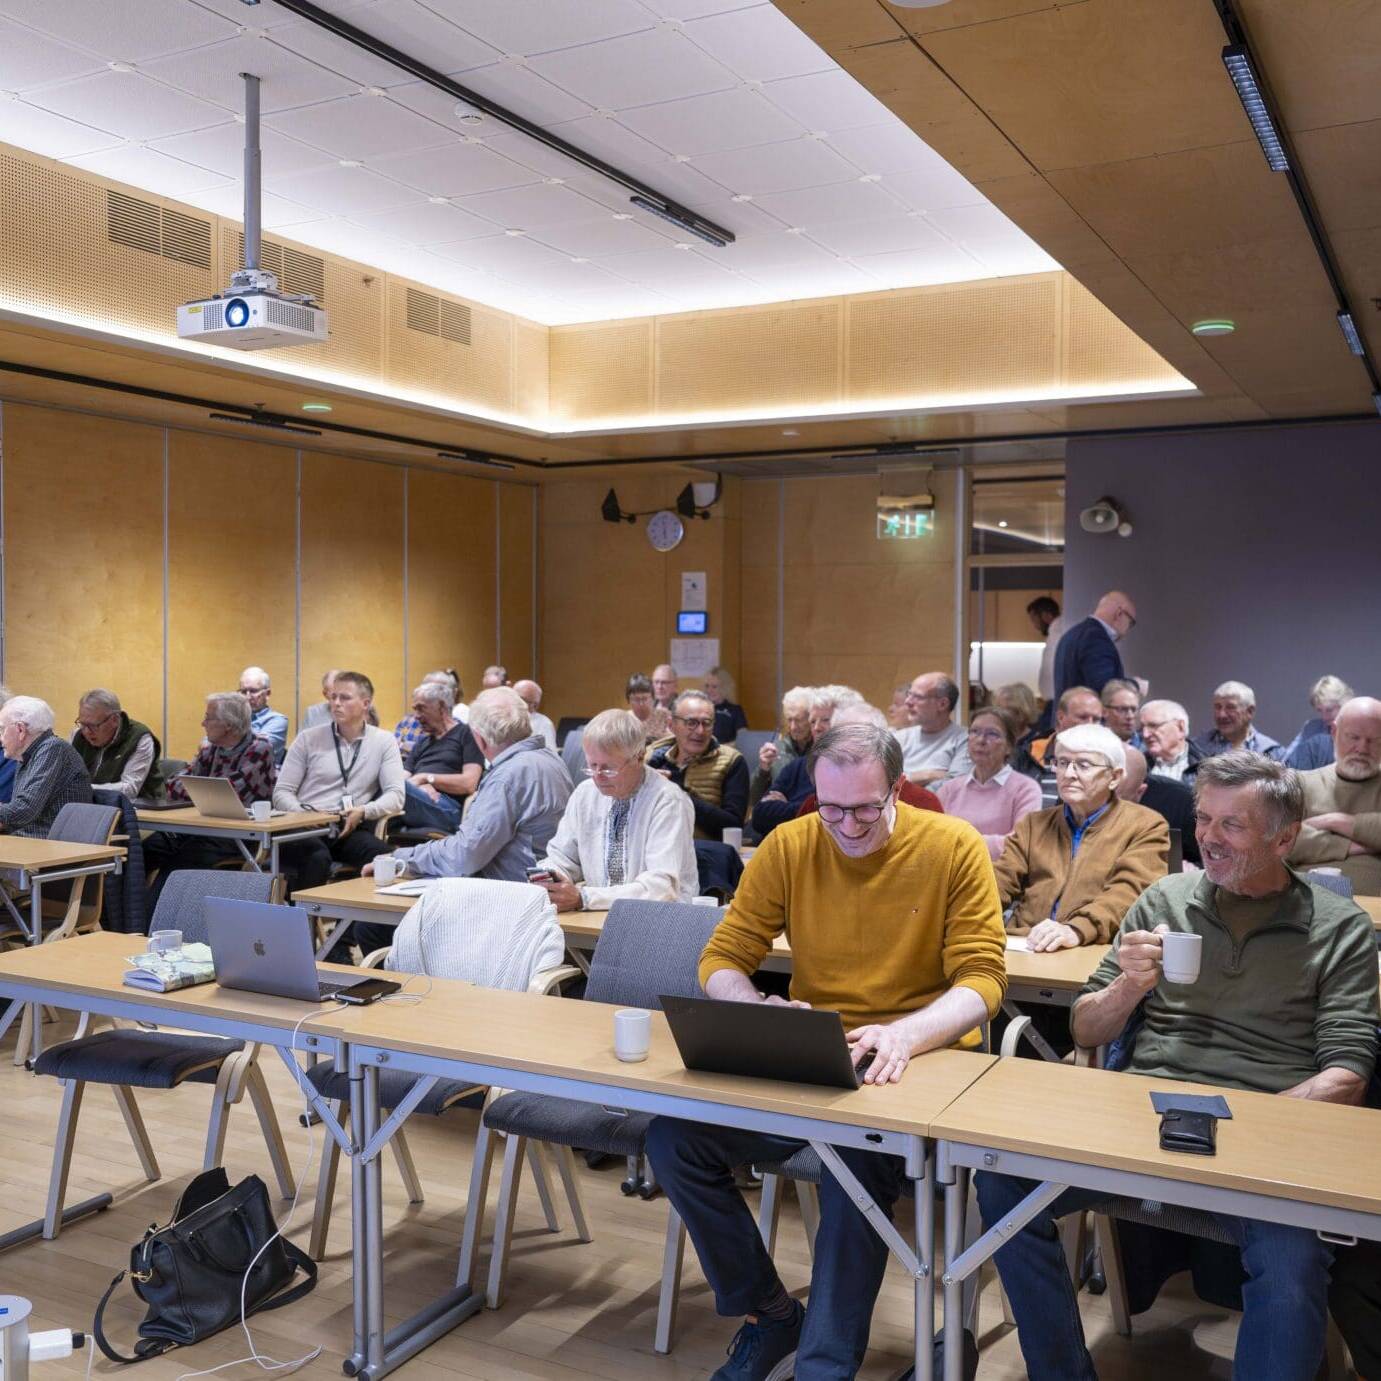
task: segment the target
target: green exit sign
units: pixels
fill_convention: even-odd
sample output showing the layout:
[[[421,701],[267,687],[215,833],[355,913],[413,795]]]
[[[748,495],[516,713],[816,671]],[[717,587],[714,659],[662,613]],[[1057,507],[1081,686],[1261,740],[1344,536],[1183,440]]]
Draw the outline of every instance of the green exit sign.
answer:
[[[906,513],[878,513],[877,518],[877,535],[878,539],[901,540],[926,538],[934,534],[934,514],[932,510]]]

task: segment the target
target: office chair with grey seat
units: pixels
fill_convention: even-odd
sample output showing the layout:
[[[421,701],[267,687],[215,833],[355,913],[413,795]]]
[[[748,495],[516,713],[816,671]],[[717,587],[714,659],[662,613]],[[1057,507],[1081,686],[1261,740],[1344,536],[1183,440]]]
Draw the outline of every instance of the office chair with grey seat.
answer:
[[[210,1169],[222,1162],[229,1109],[248,1091],[262,1129],[282,1197],[292,1198],[294,1182],[266,1082],[257,1061],[258,1046],[238,1040],[145,1029],[116,1028],[88,1034],[89,1014],[83,1014],[75,1038],[46,1050],[34,1063],[35,1074],[54,1077],[63,1082],[63,1099],[55,1143],[43,1237],[54,1239],[62,1227],[64,1200],[82,1097],[89,1082],[111,1086],[148,1181],[156,1181],[161,1173],[134,1097],[134,1088],[170,1089],[185,1083],[207,1083],[215,1085],[202,1168]],[[179,929],[185,942],[206,942],[205,902],[210,896],[268,902],[274,878],[265,874],[188,869],[178,871],[168,879],[151,924],[154,929]]]

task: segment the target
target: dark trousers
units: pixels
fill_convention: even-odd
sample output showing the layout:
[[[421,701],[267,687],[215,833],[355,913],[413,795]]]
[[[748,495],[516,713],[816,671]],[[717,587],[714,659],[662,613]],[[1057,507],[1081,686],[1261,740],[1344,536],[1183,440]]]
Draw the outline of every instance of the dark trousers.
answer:
[[[1328,1282],[1333,1250],[1310,1230],[1215,1214],[1241,1251],[1243,1316],[1232,1374],[1239,1381],[1312,1381],[1323,1356],[1326,1330]],[[1020,1345],[1030,1381],[1097,1381],[1097,1373],[1086,1347],[1078,1303],[1056,1227],[1059,1216],[1106,1201],[1108,1193],[1075,1188],[1065,1192],[1004,1244],[993,1257],[1017,1322]],[[974,1180],[985,1229],[1002,1220],[1037,1185],[1034,1181],[979,1171]]]
[[[1351,1353],[1359,1375],[1371,1381],[1381,1381],[1381,1243],[1360,1240],[1355,1247],[1337,1247],[1329,1296],[1330,1308],[1339,1330]]]
[[[289,896],[298,890],[322,885],[327,882],[333,862],[360,869],[380,854],[392,851],[393,846],[375,837],[372,822],[363,822],[347,836],[330,839],[320,837],[283,845],[279,852],[280,868],[286,879]]]
[[[721,1315],[735,1317],[751,1313],[774,1295],[780,1283],[777,1271],[761,1240],[752,1214],[733,1182],[733,1167],[783,1161],[805,1145],[799,1140],[657,1116],[650,1125],[645,1148],[659,1182],[686,1225]],[[843,1381],[854,1376],[865,1355],[873,1309],[889,1254],[884,1242],[828,1171],[819,1187],[820,1217],[808,1305],[794,1372],[797,1381]],[[905,1182],[904,1163],[899,1157],[841,1147],[838,1154],[889,1218]]]
[[[148,913],[152,918],[168,876],[180,869],[213,869],[227,859],[237,859],[243,862],[243,856],[233,841],[212,839],[201,837],[156,833],[143,842],[146,878],[157,872],[157,878],[147,886]]]

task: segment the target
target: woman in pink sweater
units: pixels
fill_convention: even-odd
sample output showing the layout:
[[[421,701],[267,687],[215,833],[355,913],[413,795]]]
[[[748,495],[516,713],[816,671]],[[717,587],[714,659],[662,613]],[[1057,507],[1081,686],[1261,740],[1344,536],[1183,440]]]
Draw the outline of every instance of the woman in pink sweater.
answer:
[[[1041,807],[1042,797],[1040,786],[1035,780],[1015,771],[1008,763],[1016,742],[1016,725],[1008,712],[998,708],[985,708],[973,713],[968,732],[968,749],[973,766],[970,772],[934,786],[947,814],[956,815],[970,823],[982,834],[991,858],[996,860],[1016,823],[1026,814]]]

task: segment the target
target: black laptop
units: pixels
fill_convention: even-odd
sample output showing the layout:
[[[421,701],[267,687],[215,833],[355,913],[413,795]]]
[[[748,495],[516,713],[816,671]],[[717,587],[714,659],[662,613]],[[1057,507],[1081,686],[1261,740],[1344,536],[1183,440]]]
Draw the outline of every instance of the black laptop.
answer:
[[[855,1070],[839,1013],[831,1010],[787,1007],[775,1004],[727,1001],[667,995],[659,999],[686,1069],[851,1089],[859,1088],[868,1061]]]

